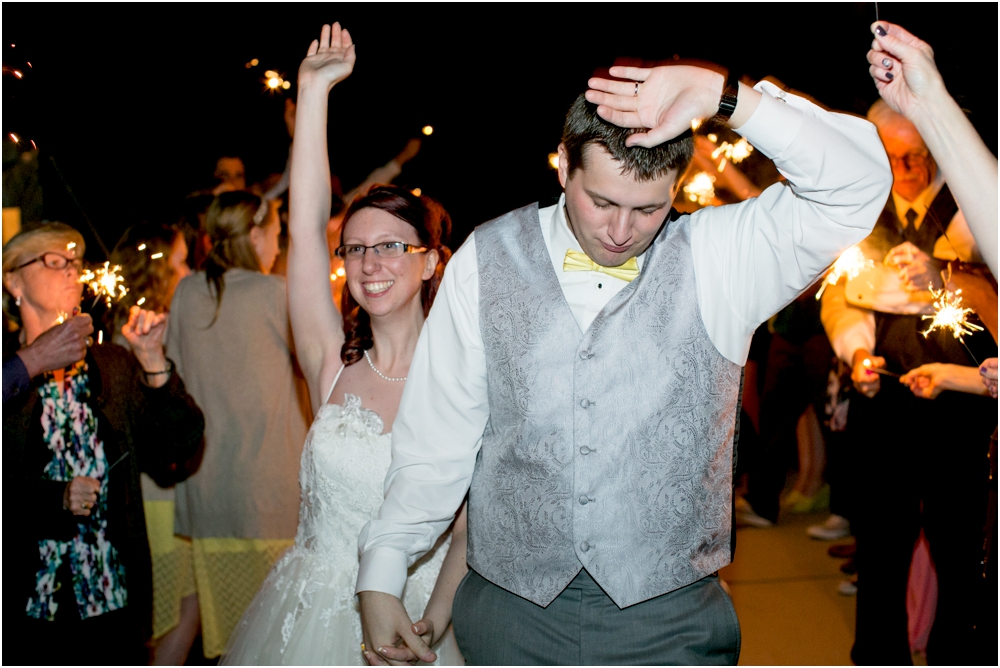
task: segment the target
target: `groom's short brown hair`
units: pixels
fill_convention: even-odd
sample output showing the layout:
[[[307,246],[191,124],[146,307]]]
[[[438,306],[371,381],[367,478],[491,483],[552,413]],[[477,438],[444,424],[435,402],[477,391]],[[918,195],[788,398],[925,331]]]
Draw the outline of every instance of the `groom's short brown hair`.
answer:
[[[691,133],[687,131],[679,137],[652,148],[627,147],[625,143],[627,137],[641,130],[622,128],[603,120],[597,113],[597,106],[587,101],[582,93],[570,107],[565,120],[562,139],[568,155],[568,173],[572,174],[575,169],[584,167],[584,147],[592,143],[602,147],[620,164],[622,175],[630,175],[637,181],[651,181],[662,177],[676,170],[679,179],[691,162],[694,148]]]

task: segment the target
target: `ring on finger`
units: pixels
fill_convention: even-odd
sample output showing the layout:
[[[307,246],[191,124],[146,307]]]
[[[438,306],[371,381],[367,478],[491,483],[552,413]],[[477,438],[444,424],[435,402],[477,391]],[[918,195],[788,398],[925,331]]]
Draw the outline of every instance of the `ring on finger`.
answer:
[[[86,340],[86,345],[87,347],[91,347],[93,344],[93,338],[90,336],[88,336]]]
[[[638,95],[639,88],[640,82],[635,82],[634,95],[634,97],[637,97]]]
[[[887,58],[882,58],[882,63],[883,67],[888,68],[886,69],[891,68],[892,64],[891,60]]]

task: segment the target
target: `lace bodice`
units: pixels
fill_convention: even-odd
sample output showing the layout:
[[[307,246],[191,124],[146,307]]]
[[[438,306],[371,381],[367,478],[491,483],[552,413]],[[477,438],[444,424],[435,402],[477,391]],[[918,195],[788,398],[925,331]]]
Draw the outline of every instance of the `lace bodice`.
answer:
[[[297,546],[356,562],[358,533],[364,524],[375,517],[382,503],[384,477],[391,460],[391,436],[383,433],[383,422],[376,413],[362,407],[359,396],[346,393],[344,406],[326,403],[320,408],[305,442],[300,471],[301,499]]]

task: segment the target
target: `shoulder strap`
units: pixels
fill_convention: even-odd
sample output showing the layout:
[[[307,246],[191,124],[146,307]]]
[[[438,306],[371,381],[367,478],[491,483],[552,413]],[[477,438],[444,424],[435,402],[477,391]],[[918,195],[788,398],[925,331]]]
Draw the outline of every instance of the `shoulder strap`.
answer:
[[[343,371],[346,367],[346,365],[342,365],[338,371],[324,399],[324,404],[328,403],[334,389]]]

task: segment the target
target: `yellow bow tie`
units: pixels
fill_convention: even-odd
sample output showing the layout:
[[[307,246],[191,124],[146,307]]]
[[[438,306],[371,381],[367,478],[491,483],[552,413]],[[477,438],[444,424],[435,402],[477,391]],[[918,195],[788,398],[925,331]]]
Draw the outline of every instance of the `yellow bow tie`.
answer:
[[[566,253],[563,266],[563,272],[584,271],[593,271],[602,273],[625,281],[630,282],[639,276],[640,272],[636,258],[631,258],[621,265],[614,267],[606,267],[598,264],[584,253],[569,249]]]

